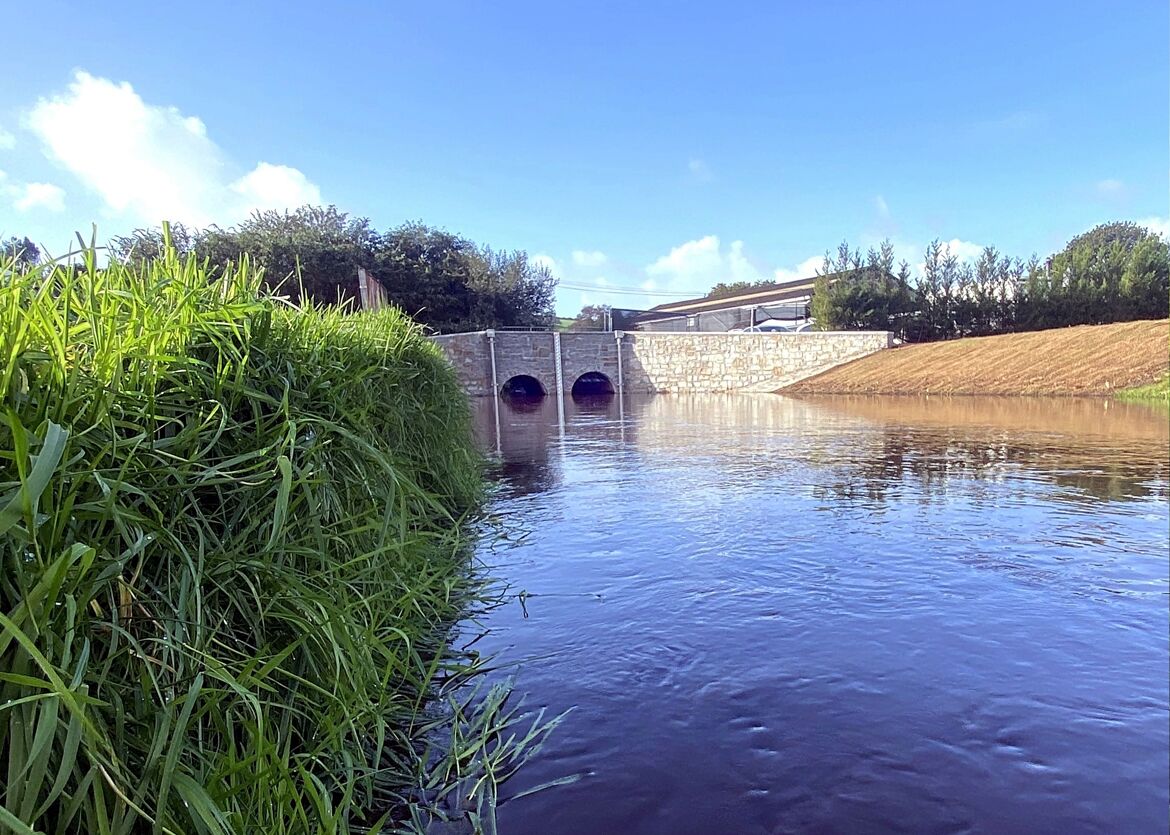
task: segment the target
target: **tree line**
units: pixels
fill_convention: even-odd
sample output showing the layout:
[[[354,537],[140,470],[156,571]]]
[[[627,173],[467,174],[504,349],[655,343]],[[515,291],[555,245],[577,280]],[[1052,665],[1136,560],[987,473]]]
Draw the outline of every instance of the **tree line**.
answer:
[[[508,327],[549,327],[554,319],[555,278],[544,265],[534,262],[525,252],[497,250],[441,229],[414,222],[379,232],[367,218],[351,216],[334,206],[305,206],[293,211],[259,211],[234,227],[189,228],[177,223],[170,226],[171,243],[183,254],[205,260],[211,276],[246,257],[253,265],[263,268],[267,286],[294,300],[329,304],[358,302],[358,268],[365,268],[385,288],[388,299],[426,327],[442,332]],[[131,264],[155,261],[165,249],[162,228],[140,228],[109,242],[109,258]],[[23,263],[36,264],[41,254],[27,239],[12,238],[2,245],[9,254],[21,253]]]
[[[894,252],[889,240],[863,254],[843,242],[834,253],[826,253],[809,309],[819,328],[890,330],[906,341],[919,342],[1086,324],[1165,318],[1170,314],[1170,244],[1138,223],[1118,222],[1100,225],[1072,239],[1063,250],[1042,261],[1033,255],[1028,261],[1003,255],[993,247],[986,247],[975,261],[964,261],[937,240],[928,245],[919,274],[914,276],[905,260],[896,266]]]

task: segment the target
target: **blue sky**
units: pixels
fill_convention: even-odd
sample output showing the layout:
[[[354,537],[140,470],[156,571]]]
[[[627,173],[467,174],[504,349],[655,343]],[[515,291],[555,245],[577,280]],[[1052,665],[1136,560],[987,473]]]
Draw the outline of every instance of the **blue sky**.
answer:
[[[1170,12],[1164,0],[1108,2],[536,3],[203,3],[194,8],[152,3],[50,2],[0,4],[5,21],[18,21],[22,47],[8,51],[0,78],[0,235],[26,235],[60,252],[74,231],[97,223],[102,238],[167,217],[227,225],[256,207],[282,207],[310,200],[336,204],[385,228],[415,218],[501,248],[520,248],[546,259],[567,285],[558,295],[559,312],[572,315],[585,301],[642,307],[708,288],[719,280],[798,277],[843,237],[863,247],[888,236],[912,264],[930,239],[949,241],[964,256],[989,243],[1012,255],[1045,254],[1097,222],[1132,218],[1166,230],[1170,171]]]

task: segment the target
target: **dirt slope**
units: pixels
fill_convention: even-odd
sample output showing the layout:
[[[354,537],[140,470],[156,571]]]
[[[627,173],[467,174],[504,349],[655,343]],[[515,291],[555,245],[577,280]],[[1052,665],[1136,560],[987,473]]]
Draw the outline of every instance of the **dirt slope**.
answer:
[[[987,394],[1107,395],[1121,388],[1152,383],[1167,372],[1170,322],[1164,320],[1079,327],[897,347],[838,367],[784,389],[784,393]]]

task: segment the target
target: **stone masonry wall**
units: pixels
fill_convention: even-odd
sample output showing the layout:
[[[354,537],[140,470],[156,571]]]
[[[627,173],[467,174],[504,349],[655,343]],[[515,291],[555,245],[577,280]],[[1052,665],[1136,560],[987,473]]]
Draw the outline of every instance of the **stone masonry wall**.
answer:
[[[581,374],[603,372],[617,386],[618,382],[617,337],[621,340],[622,377],[626,392],[691,392],[772,391],[890,346],[891,335],[885,332],[819,332],[779,334],[709,333],[561,333],[563,382],[567,394]],[[496,331],[494,335],[497,385],[501,387],[513,376],[526,375],[536,378],[550,395],[557,391],[553,333]],[[433,337],[437,345],[444,351],[468,393],[476,397],[492,395],[490,339],[486,331]]]
[[[625,334],[623,355],[625,384],[627,391],[684,392],[773,391],[847,362],[891,346],[891,335],[886,332],[825,332],[748,334],[742,333],[638,333]]]
[[[490,356],[486,332],[473,332],[447,335],[433,336],[432,340],[443,352],[453,367],[460,382],[467,393],[472,396],[492,396]]]

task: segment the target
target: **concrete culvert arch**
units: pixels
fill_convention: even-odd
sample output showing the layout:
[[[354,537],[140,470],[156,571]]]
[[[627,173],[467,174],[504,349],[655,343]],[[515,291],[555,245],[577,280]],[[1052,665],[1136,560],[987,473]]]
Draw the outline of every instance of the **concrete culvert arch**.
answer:
[[[544,397],[546,393],[545,388],[538,379],[529,375],[517,375],[508,379],[501,388],[501,392],[504,397],[520,399],[534,399]]]
[[[609,377],[602,373],[594,371],[580,375],[572,385],[571,392],[572,397],[594,397],[614,394],[616,389]]]

